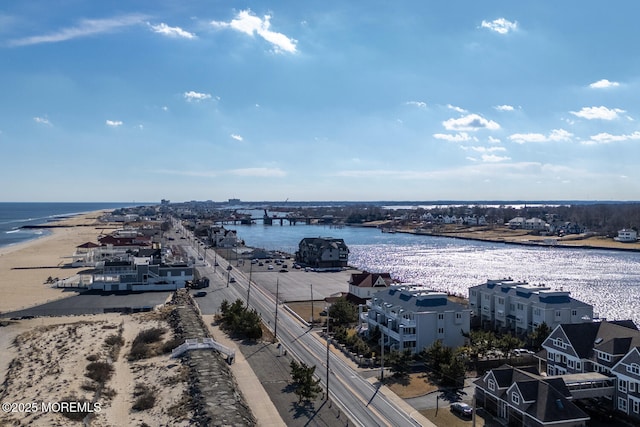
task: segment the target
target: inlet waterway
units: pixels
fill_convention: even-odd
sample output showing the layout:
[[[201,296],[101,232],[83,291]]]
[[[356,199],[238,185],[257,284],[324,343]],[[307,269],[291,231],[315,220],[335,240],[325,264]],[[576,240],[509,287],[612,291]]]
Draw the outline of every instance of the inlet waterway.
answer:
[[[329,237],[342,238],[350,249],[349,264],[359,269],[374,272],[387,272],[401,281],[425,285],[436,290],[467,296],[469,287],[483,283],[488,279],[511,278],[549,286],[553,289],[562,289],[570,291],[573,297],[593,305],[596,314],[609,320],[620,319],[631,319],[640,326],[640,253],[605,250],[570,248],[524,246],[441,237],[398,233],[382,233],[376,229],[357,227],[337,227],[318,225],[277,226],[275,222],[271,227],[260,224],[249,225],[225,226],[230,229],[236,229],[239,237],[249,246],[295,253],[301,239],[307,237]]]

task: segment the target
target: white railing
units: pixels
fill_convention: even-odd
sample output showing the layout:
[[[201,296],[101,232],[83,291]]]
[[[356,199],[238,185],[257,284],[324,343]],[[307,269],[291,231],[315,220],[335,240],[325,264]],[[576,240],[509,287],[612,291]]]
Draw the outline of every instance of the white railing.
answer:
[[[184,352],[197,349],[214,349],[226,355],[229,359],[231,364],[235,356],[235,351],[215,341],[211,338],[203,338],[199,339],[188,339],[182,344],[173,350],[171,356],[172,358],[176,358],[183,354]]]

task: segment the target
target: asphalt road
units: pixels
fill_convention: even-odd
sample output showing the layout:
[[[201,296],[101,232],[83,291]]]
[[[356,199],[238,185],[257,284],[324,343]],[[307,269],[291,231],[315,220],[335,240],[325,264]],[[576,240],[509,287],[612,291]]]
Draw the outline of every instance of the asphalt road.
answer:
[[[261,286],[251,285],[250,306],[258,311],[266,323],[270,325],[285,349],[309,366],[315,366],[322,385],[326,387],[327,359],[329,362],[329,387],[331,399],[348,415],[352,422],[362,426],[405,426],[420,425],[412,417],[391,402],[370,383],[339,358],[331,352],[327,358],[326,344],[310,331],[309,327],[288,314],[281,303],[276,306],[275,298],[268,285],[263,289],[261,276],[254,277],[251,271],[252,281],[257,281],[256,277],[260,278]],[[222,298],[231,302],[238,298],[247,300],[249,281],[244,271],[238,271],[234,265],[230,272],[226,269],[228,265],[227,261],[217,257],[218,267],[202,267],[205,273],[210,279],[210,287],[204,289],[207,295],[196,299],[201,311],[206,314],[213,314],[217,312]],[[296,272],[305,278],[308,272],[298,271],[278,274],[270,272],[263,273],[280,284],[280,279],[286,276],[291,278],[290,286],[296,286]],[[207,253],[206,263],[210,265],[214,262],[214,257]],[[234,284],[228,280],[232,275],[237,280]],[[315,273],[323,278],[325,273]]]

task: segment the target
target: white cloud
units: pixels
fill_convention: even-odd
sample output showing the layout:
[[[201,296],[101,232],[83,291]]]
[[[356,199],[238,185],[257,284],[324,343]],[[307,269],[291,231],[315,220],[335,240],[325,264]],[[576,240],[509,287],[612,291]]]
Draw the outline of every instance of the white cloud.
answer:
[[[282,177],[287,176],[285,172],[278,168],[244,168],[231,170],[229,172],[234,175],[242,176],[259,177]]]
[[[554,129],[547,135],[539,133],[529,133],[525,134],[519,133],[510,135],[508,138],[514,142],[521,144],[534,142],[533,143],[549,142],[552,141],[556,142],[565,141],[571,141],[574,135],[571,133],[563,129]]]
[[[118,127],[123,125],[123,122],[121,121],[106,120],[106,125],[112,127]]]
[[[285,52],[292,53],[296,53],[297,40],[288,37],[282,33],[276,32],[270,30],[271,22],[270,24],[271,16],[267,15],[261,18],[252,14],[251,10],[247,9],[239,12],[230,22],[214,21],[210,23],[217,28],[230,28],[248,35],[253,36],[256,34],[268,42],[272,44],[277,53]]]
[[[633,132],[635,133],[624,135],[614,135],[607,133],[600,133],[596,135],[591,136],[589,140],[581,141],[582,144],[586,145],[607,144],[617,142],[621,142],[631,140],[640,140],[640,131]]]
[[[499,106],[495,106],[494,108],[499,111],[513,111],[514,109],[514,107],[510,105],[497,105]]]
[[[243,137],[241,135],[235,134],[231,134],[230,137],[235,140],[239,141],[243,141]]]
[[[153,25],[148,23],[153,32],[164,35],[170,37],[174,37],[192,39],[196,38],[196,35],[187,31],[186,31],[179,27],[171,27],[164,23],[161,23],[157,25]]]
[[[517,29],[517,22],[513,22],[509,21],[504,18],[499,18],[492,21],[487,21],[483,20],[481,24],[481,28],[486,28],[492,31],[496,32],[500,34],[506,34]]]
[[[466,150],[470,150],[481,153],[500,152],[506,151],[506,147],[500,147],[492,146],[494,147],[474,146],[462,146],[460,147]]]
[[[574,135],[571,133],[563,129],[553,129],[549,135],[549,140],[552,141],[571,141],[571,140]]]
[[[460,107],[449,104],[447,104],[447,108],[455,111],[462,114],[467,113],[468,111]]]
[[[461,133],[453,134],[444,134],[440,133],[436,134],[433,135],[434,138],[451,142],[463,142],[471,140],[471,137],[465,132],[459,132]]]
[[[488,120],[477,114],[470,114],[461,118],[445,120],[442,124],[447,130],[462,131],[475,131],[481,129],[495,130],[500,129],[499,124],[493,121]]]
[[[138,14],[131,14],[112,18],[102,19],[89,19],[81,20],[77,26],[62,29],[54,33],[11,40],[8,45],[15,46],[24,46],[45,43],[51,43],[65,41],[77,38],[110,32],[128,26],[140,24],[145,21],[146,16]]]
[[[501,143],[501,140],[497,138],[495,138],[491,136],[488,137],[488,142],[492,144],[497,144]]]
[[[33,120],[37,123],[49,126],[52,126],[52,123],[45,117],[34,117]]]
[[[614,87],[620,86],[618,82],[612,82],[606,79],[602,79],[600,80],[590,84],[588,87],[597,89]]]
[[[506,161],[511,159],[510,157],[504,156],[499,156],[492,154],[483,154],[481,157],[482,161],[488,163],[494,163]]]
[[[424,102],[420,101],[409,101],[405,103],[406,105],[413,106],[420,108],[426,108],[427,106],[428,105]]]
[[[184,93],[184,97],[187,101],[191,102],[192,101],[200,101],[204,100],[212,98],[211,97],[211,95],[206,93],[201,93],[193,91],[189,91]]]
[[[570,113],[578,117],[583,118],[589,120],[597,119],[606,120],[613,120],[617,118],[619,113],[623,113],[626,111],[616,108],[612,109],[602,106],[598,107],[583,107],[579,112],[570,111]]]

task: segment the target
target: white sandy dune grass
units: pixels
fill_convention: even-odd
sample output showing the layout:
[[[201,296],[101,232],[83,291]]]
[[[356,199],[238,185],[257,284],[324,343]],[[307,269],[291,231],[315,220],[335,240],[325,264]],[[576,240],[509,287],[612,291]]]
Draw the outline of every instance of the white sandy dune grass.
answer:
[[[29,402],[92,401],[100,404],[100,412],[96,412],[91,422],[92,426],[159,425],[187,425],[190,417],[185,399],[186,385],[186,375],[182,365],[165,354],[142,360],[130,362],[127,358],[131,343],[138,333],[149,328],[163,328],[167,331],[163,336],[164,342],[172,337],[169,326],[163,321],[148,314],[127,315],[105,314],[104,315],[35,319],[1,328],[0,353],[1,359],[9,361],[7,371],[1,371],[3,383],[0,387],[0,401],[7,402],[25,403]],[[0,425],[78,425],[78,421],[72,421],[59,413],[0,413]],[[93,362],[107,362],[113,369],[111,376],[103,385],[87,377],[87,366]],[[137,384],[142,384],[153,394],[155,402],[150,409],[135,411],[133,407],[139,396],[134,396]],[[111,346],[105,343],[117,341],[112,336],[121,336],[125,341],[116,358]]]

